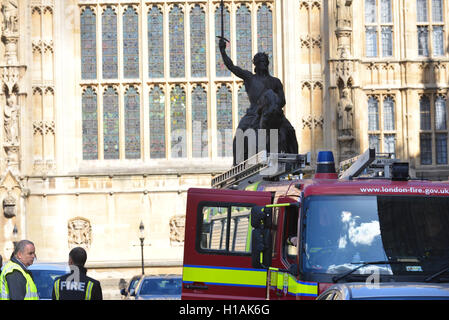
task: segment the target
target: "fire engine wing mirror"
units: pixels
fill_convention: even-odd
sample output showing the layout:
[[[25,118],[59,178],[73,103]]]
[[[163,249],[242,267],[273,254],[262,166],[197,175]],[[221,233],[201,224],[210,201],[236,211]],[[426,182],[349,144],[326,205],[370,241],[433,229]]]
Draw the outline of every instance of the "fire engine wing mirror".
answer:
[[[258,269],[263,268],[268,269],[271,265],[271,260],[272,252],[271,254],[272,247],[271,230],[272,208],[260,206],[256,206],[251,209],[251,224],[252,228],[251,243],[252,265],[253,267]]]

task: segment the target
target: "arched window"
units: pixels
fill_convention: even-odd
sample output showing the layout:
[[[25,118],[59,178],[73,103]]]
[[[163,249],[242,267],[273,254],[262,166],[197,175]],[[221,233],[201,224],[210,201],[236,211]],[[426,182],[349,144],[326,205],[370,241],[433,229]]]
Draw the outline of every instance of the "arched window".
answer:
[[[118,95],[117,91],[111,86],[108,86],[103,94],[103,130],[104,152],[104,159],[119,159],[119,116]]]
[[[141,157],[140,126],[140,97],[139,93],[135,87],[130,87],[125,94],[125,113],[124,111],[125,119],[125,157],[128,159],[138,159]]]
[[[81,34],[81,76],[83,80],[95,79],[97,76],[97,70],[96,63],[97,65],[96,52],[96,18],[95,14],[91,8],[87,7],[82,11],[81,16],[80,32]]]
[[[170,112],[171,132],[170,130],[171,138],[171,158],[182,158],[187,157],[186,129],[186,95],[184,89],[179,85],[175,85],[171,91],[170,96]]]
[[[370,97],[368,101],[368,130],[372,131],[379,130],[379,115],[378,100],[374,97]]]
[[[97,96],[96,92],[91,87],[87,87],[84,91],[82,95],[82,119],[83,141],[83,159],[87,160],[94,159],[98,159],[98,125]]]
[[[205,89],[198,85],[193,89],[192,96],[192,157],[197,158],[208,157],[208,128],[207,97],[207,93]]]
[[[162,158],[166,158],[165,125],[165,97],[163,89],[159,86],[155,86],[154,88],[150,90],[149,99],[149,108],[150,116],[149,114],[150,148],[150,158],[156,158],[154,159]]]
[[[206,46],[205,13],[203,9],[199,5],[195,5],[190,13],[190,26],[191,60],[191,77],[206,77]]]
[[[237,65],[246,70],[251,70],[252,66],[252,42],[251,19],[251,13],[246,5],[242,4],[237,10],[236,15],[236,28],[237,32],[236,37],[237,63]]]
[[[258,9],[257,14],[257,33],[258,37],[257,41],[258,51],[267,53],[271,62],[269,66],[270,73],[273,73],[273,18],[271,9],[266,4],[262,4],[260,8]]]
[[[224,64],[218,45],[216,45],[216,77],[226,77],[231,75],[231,73]],[[225,7],[223,11],[223,19],[224,37],[230,41],[230,15],[229,10]],[[221,36],[221,8],[217,7],[215,14],[215,29],[217,34]],[[229,43],[226,44],[229,46]],[[228,50],[229,52],[229,47]]]
[[[123,40],[124,78],[139,78],[139,34],[138,15],[136,11],[133,7],[129,6],[126,9],[123,15]]]
[[[232,95],[230,90],[223,84],[217,91],[217,153],[218,157],[227,157],[232,156],[232,135],[233,137],[232,128]]]
[[[431,115],[430,104],[430,100],[428,96],[422,96],[420,100],[420,129],[423,130],[431,130]]]
[[[109,6],[105,8],[105,9],[102,15],[102,48],[103,50],[102,55],[103,59],[102,63],[103,69],[103,79],[113,79],[118,78],[118,57],[117,34],[117,16],[115,11]]]
[[[387,97],[384,99],[383,106],[383,110],[384,130],[395,130],[395,114],[394,101],[391,97]]]
[[[185,50],[184,46],[185,41],[184,28],[184,14],[182,10],[179,5],[175,5],[169,14],[169,30],[170,72],[170,76],[174,78],[181,77],[185,77]]]
[[[164,75],[164,67],[163,24],[163,15],[161,11],[158,7],[154,5],[151,8],[148,13],[148,73],[150,78],[162,78]]]

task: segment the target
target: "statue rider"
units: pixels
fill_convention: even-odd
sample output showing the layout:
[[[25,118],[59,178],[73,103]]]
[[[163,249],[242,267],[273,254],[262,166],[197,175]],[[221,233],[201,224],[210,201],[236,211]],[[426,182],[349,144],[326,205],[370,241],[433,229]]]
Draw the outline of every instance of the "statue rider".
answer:
[[[284,107],[286,102],[282,83],[279,79],[270,75],[268,67],[269,63],[268,55],[262,52],[255,54],[253,59],[254,69],[254,73],[234,65],[232,61],[226,53],[226,43],[224,39],[220,37],[219,44],[219,48],[225,65],[231,72],[244,81],[245,89],[249,98],[250,106],[240,121],[237,129],[241,129],[244,133],[248,129],[259,129],[258,100],[266,90],[271,89],[278,95],[279,101],[278,105],[281,110]],[[234,153],[234,166],[239,162],[236,158],[236,142],[234,137],[233,149]],[[243,161],[249,156],[245,153]],[[245,151],[249,150],[245,146]]]

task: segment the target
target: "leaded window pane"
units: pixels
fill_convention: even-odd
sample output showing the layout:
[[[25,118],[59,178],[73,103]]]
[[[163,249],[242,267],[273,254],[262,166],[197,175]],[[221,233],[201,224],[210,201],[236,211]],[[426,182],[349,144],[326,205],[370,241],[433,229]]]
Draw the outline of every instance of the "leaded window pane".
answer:
[[[435,143],[436,149],[436,163],[439,164],[447,164],[448,162],[447,138],[447,133],[438,133],[440,134],[436,134],[436,145]]]
[[[133,7],[128,7],[125,11],[123,15],[123,48],[124,70],[124,78],[139,78],[139,38],[138,14]]]
[[[246,5],[241,5],[238,9],[236,13],[236,27],[237,31],[236,36],[237,61],[237,65],[246,70],[251,70],[252,64],[252,47],[251,24],[251,13]]]
[[[420,136],[420,153],[421,164],[424,165],[431,165],[432,163],[432,141],[431,134],[423,133]]]
[[[165,96],[163,90],[160,86],[156,86],[150,91],[149,98],[149,108],[150,144],[150,158],[166,158],[165,137]]]
[[[268,54],[270,62],[272,61],[273,51],[273,23],[272,12],[270,8],[264,3],[258,10],[257,15],[257,42],[258,52],[264,52]],[[273,74],[273,63],[270,63],[269,68],[269,72]]]
[[[382,27],[382,33],[381,31],[382,41],[382,56],[385,57],[389,57],[393,55],[393,36],[392,27]]]
[[[368,101],[368,130],[373,131],[379,130],[379,116],[378,105],[378,101],[375,97],[370,97]]]
[[[91,87],[89,87],[83,92],[82,99],[82,111],[83,153],[83,160],[94,160],[98,159],[98,124],[97,95]]]
[[[376,0],[365,0],[365,23],[374,23],[377,21],[376,18]]]
[[[103,65],[103,79],[114,79],[118,77],[118,56],[117,33],[117,16],[115,12],[111,7],[107,7],[102,15],[102,33]]]
[[[384,153],[388,153],[395,154],[395,141],[396,139],[394,134],[388,134],[384,135],[384,147],[383,151]]]
[[[217,91],[217,146],[217,153],[218,157],[227,157],[232,156],[232,95],[230,90],[223,84]]]
[[[244,86],[243,86],[239,89],[238,94],[238,117],[239,121],[245,114],[250,105],[249,99]]]
[[[417,0],[417,21],[420,22],[428,22],[428,13],[427,0]]]
[[[205,12],[199,5],[195,5],[190,14],[190,32],[191,54],[191,73],[192,77],[206,77],[206,35],[205,16]]]
[[[391,97],[387,97],[384,101],[383,108],[384,128],[384,130],[394,130],[395,128],[395,120],[394,111],[395,113],[394,106],[394,102],[392,98]]]
[[[422,26],[418,27],[418,54],[421,56],[425,56],[425,57],[429,56],[428,34],[428,27],[426,26]]]
[[[366,27],[366,32],[365,30],[366,36],[366,56],[369,57],[377,57],[377,28],[375,27]]]
[[[80,27],[81,41],[81,76],[83,80],[88,79],[96,79],[97,77],[96,40],[96,17],[94,11],[89,7],[85,8],[81,15]]]
[[[125,106],[125,157],[128,159],[139,159],[141,156],[140,133],[140,97],[138,92],[135,87],[131,87],[126,91],[124,100]]]
[[[193,90],[192,95],[192,156],[195,158],[208,157],[208,124],[207,101],[207,91],[200,86],[196,86]]]
[[[119,114],[118,95],[116,91],[113,87],[109,86],[105,91],[103,95],[103,122],[104,126],[103,130],[104,140],[104,159],[119,159]]]
[[[182,158],[187,157],[186,130],[186,95],[184,89],[179,85],[175,85],[171,91],[170,96],[170,102],[171,140],[171,158]]]
[[[444,36],[443,27],[441,26],[434,26],[433,29],[432,33],[433,39],[433,55],[436,56],[444,56]]]
[[[175,5],[169,14],[169,36],[170,72],[170,76],[175,78],[178,77],[185,77],[185,47],[184,24],[184,14],[182,9],[177,5]]]
[[[218,45],[218,41],[217,40],[216,49],[216,77],[226,77],[231,75],[231,73],[224,64]],[[223,15],[224,37],[230,41],[230,14],[228,9],[224,7]],[[221,9],[219,6],[215,12],[215,28],[217,35],[221,35],[222,30],[221,29]],[[228,55],[229,53],[229,43],[227,43],[228,49]]]
[[[374,148],[376,152],[380,152],[380,139],[379,135],[371,135],[373,134],[369,135],[369,148]]]
[[[160,78],[164,77],[164,66],[163,25],[163,14],[157,6],[152,6],[148,13],[148,73],[150,78]],[[165,152],[164,155],[165,158]]]
[[[392,23],[392,9],[391,0],[381,0],[381,22],[384,23]]]
[[[443,1],[441,0],[432,0],[432,21],[435,22],[443,22]]]
[[[420,100],[420,129],[423,130],[431,130],[431,114],[430,101],[428,97],[427,96],[423,96]]]
[[[435,102],[435,129],[438,130],[446,130],[447,128],[446,118],[447,118],[446,104],[446,100],[442,97],[438,96]]]

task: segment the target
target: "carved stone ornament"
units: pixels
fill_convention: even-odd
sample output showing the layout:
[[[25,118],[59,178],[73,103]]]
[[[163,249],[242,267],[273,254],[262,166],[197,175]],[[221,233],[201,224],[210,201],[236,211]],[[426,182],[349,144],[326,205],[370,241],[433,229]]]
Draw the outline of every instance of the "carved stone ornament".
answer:
[[[80,217],[76,217],[69,220],[68,223],[68,245],[70,249],[77,247],[82,247],[86,249],[90,247],[92,240],[92,229],[90,221],[88,219]]]
[[[16,203],[17,201],[15,197],[9,192],[8,193],[4,199],[3,200],[3,213],[5,217],[5,218],[9,219],[15,217],[16,215]]]
[[[184,242],[185,228],[185,215],[181,215],[183,216],[175,216],[171,218],[169,223],[170,227],[170,242],[173,244],[183,244]]]

